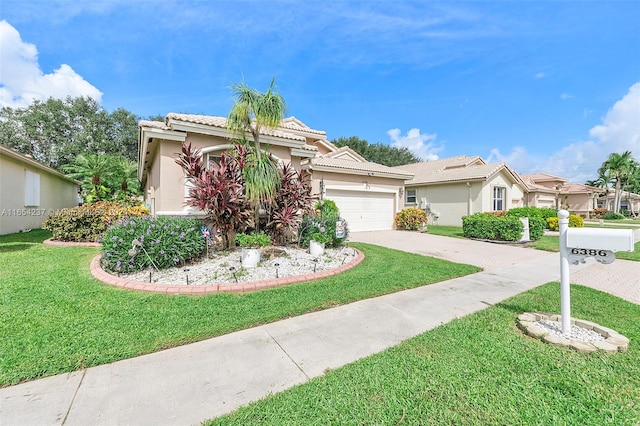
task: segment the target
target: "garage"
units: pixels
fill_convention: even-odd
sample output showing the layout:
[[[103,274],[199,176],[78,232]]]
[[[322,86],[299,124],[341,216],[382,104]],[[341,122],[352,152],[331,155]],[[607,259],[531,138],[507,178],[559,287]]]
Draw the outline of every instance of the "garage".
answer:
[[[389,193],[365,191],[357,191],[335,190],[327,189],[325,198],[334,201],[339,209],[341,215],[348,223],[349,232],[388,230],[393,229],[394,207],[394,193]]]

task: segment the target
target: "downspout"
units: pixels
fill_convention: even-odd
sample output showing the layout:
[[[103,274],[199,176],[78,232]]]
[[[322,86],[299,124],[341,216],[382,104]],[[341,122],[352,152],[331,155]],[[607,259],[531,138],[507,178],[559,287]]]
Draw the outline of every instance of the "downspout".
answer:
[[[468,188],[468,210],[467,214],[470,215],[472,214],[472,201],[471,188],[472,186],[470,182],[467,182],[466,184]]]

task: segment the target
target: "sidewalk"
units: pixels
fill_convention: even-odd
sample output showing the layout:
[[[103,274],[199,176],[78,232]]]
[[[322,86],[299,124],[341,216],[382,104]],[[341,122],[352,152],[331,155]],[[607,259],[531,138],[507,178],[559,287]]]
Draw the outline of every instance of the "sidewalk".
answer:
[[[485,272],[308,314],[144,356],[30,382],[0,390],[0,420],[2,425],[31,425],[35,424],[96,425],[189,425],[230,412],[242,405],[286,389],[361,358],[380,351],[451,320],[483,309],[514,295],[550,281],[559,279],[559,254],[491,244],[396,231],[391,231],[384,239],[391,246],[398,245],[419,253],[436,251],[439,257],[455,259],[485,267]],[[352,236],[352,240],[365,241],[380,237],[380,233],[360,233]],[[588,269],[589,265],[572,266],[572,272]]]

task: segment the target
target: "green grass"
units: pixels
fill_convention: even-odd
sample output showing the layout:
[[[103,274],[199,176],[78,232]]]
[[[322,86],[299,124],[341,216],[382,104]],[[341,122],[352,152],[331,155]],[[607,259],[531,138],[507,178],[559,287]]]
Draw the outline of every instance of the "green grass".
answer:
[[[458,238],[464,238],[463,234],[462,227],[453,226],[433,225],[428,225],[427,230],[428,233],[434,235],[444,236]]]
[[[640,420],[640,329],[637,323],[640,313],[639,306],[589,288],[578,286],[572,288],[572,315],[616,330],[631,339],[628,353],[608,354],[601,352],[585,354],[544,344],[520,333],[515,325],[516,316],[523,312],[559,312],[559,283],[550,283],[514,297],[483,311],[453,321],[382,352],[330,372],[311,381],[242,408],[227,416],[206,422],[208,425],[454,425],[638,425]]]
[[[123,290],[101,283],[92,277],[89,270],[90,260],[100,251],[96,248],[74,247],[50,247],[40,243],[51,235],[44,231],[37,230],[29,233],[0,236],[0,337],[0,386],[111,362],[188,343],[305,313],[476,272],[479,268],[364,244],[353,244],[367,255],[360,265],[340,275],[312,282],[295,284],[247,294],[215,294],[204,296],[172,296]]]

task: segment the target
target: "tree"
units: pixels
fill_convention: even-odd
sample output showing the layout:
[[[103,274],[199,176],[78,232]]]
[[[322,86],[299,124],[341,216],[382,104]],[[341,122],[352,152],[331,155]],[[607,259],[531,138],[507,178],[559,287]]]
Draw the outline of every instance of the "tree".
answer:
[[[380,143],[370,144],[367,141],[354,136],[347,138],[341,137],[330,142],[339,147],[347,146],[354,150],[368,161],[384,165],[391,167],[420,162],[422,160],[405,147],[401,148],[392,147]]]
[[[74,161],[70,164],[63,166],[63,170],[66,172],[68,177],[82,181],[82,194],[85,201],[90,203],[106,199],[111,189],[106,186],[107,181],[111,178],[113,171],[113,166],[114,162],[112,157],[92,154],[86,155],[80,154],[75,157]]]
[[[79,153],[100,155],[109,154],[119,154],[133,161],[137,160],[137,125],[138,117],[125,109],[119,108],[110,114],[93,99],[88,97],[68,98],[63,100],[50,98],[44,102],[37,100],[25,108],[13,108],[7,107],[0,109],[0,144],[10,147],[23,154],[29,154],[37,161],[59,170],[71,163]]]
[[[227,128],[234,133],[240,135],[242,140],[246,140],[246,132],[251,133],[254,144],[254,148],[243,171],[245,186],[245,193],[248,199],[254,204],[255,214],[255,228],[259,230],[259,213],[260,205],[274,197],[279,181],[279,175],[276,164],[269,155],[262,155],[262,150],[260,142],[260,136],[263,131],[275,128],[279,125],[286,111],[286,104],[282,96],[277,93],[274,78],[266,92],[262,93],[248,87],[244,82],[232,85],[232,89],[234,93],[235,100],[227,119]]]
[[[615,153],[611,153],[598,170],[599,175],[610,175],[615,185],[614,204],[613,212],[619,213],[622,195],[622,184],[631,172],[632,165],[634,161],[630,151],[626,151],[621,154]]]
[[[609,189],[613,181],[610,176],[606,173],[600,173],[597,179],[593,180],[589,180],[585,182],[585,185],[592,186],[597,188],[601,188],[605,190],[604,195],[604,203],[603,207],[608,209],[609,201]]]

